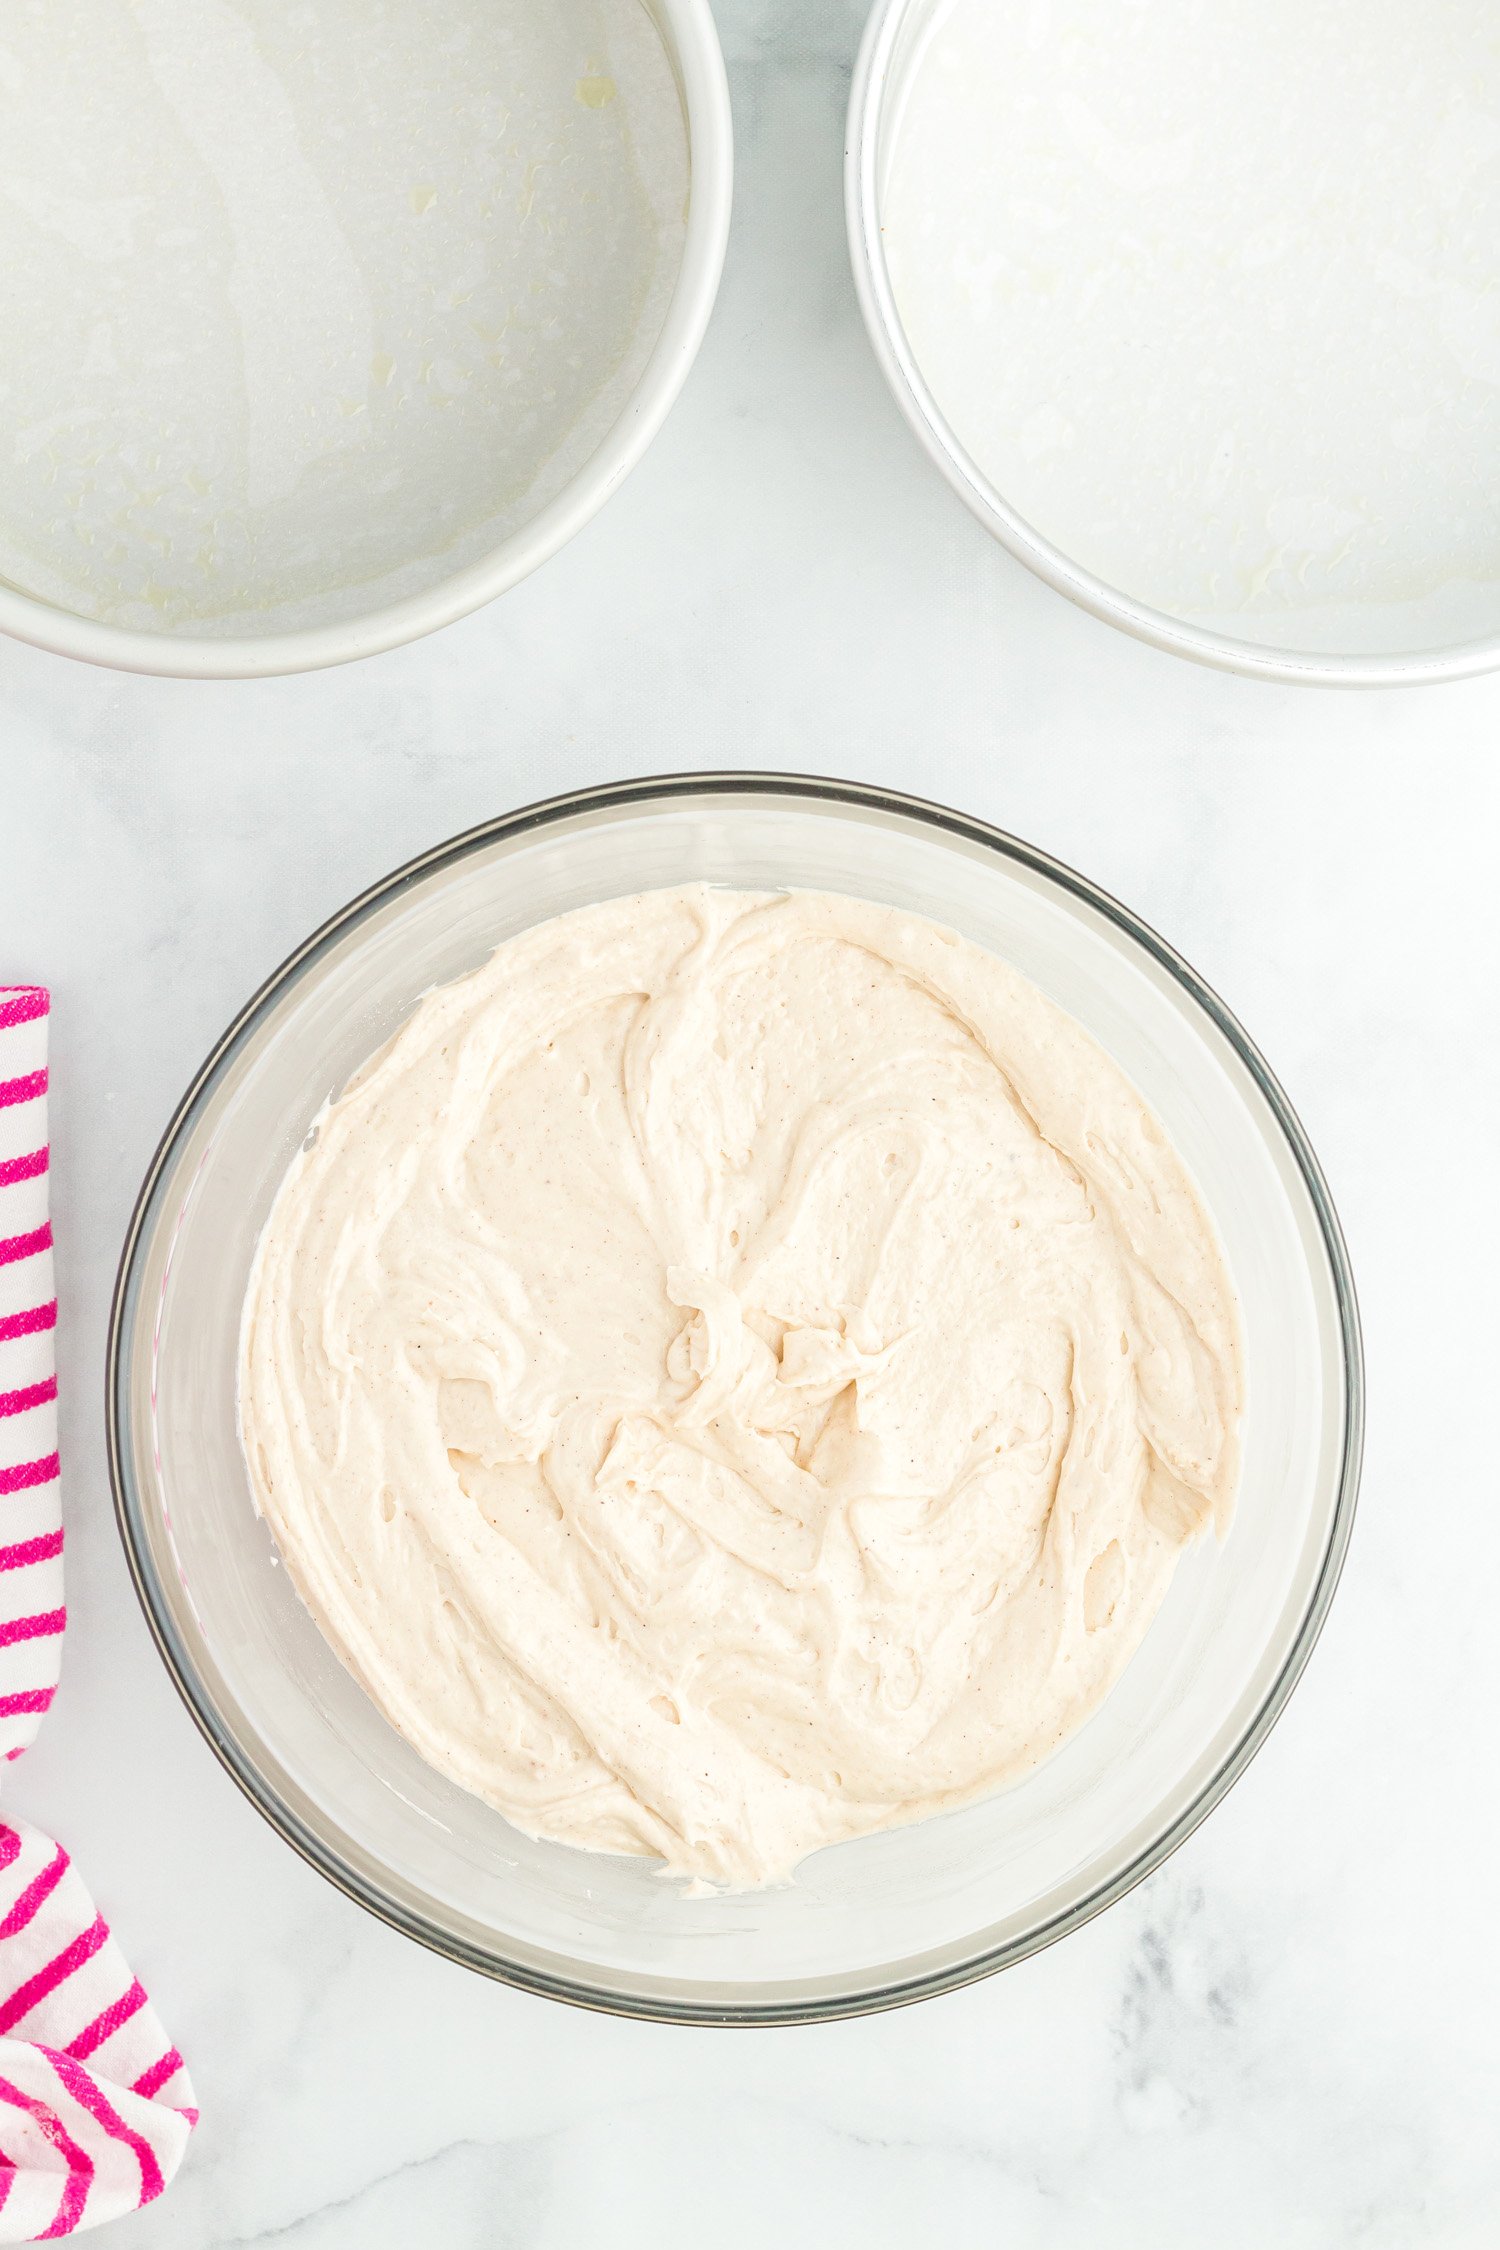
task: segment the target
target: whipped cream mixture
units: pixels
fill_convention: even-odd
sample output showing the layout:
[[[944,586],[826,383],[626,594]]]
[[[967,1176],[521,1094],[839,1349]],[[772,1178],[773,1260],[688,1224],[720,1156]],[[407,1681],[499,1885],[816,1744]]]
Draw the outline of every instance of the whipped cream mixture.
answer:
[[[1132,1086],[1085,1032],[1000,959],[922,918],[844,897],[732,894],[698,887],[609,902],[533,927],[466,980],[436,991],[323,1115],[279,1192],[252,1272],[242,1333],[241,1422],[254,1493],[302,1595],[342,1659],[421,1754],[529,1833],[611,1852],[658,1855],[672,1872],[731,1887],[780,1879],[816,1847],[954,1806],[1027,1772],[1096,1707],[1141,1639],[1185,1544],[1232,1509],[1241,1390],[1238,1312],[1218,1242],[1180,1159]]]

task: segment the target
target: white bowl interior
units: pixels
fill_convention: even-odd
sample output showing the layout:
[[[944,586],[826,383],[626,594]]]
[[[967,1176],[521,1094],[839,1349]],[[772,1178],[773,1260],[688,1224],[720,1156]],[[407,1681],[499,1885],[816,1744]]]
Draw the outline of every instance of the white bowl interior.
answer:
[[[1173,973],[1094,905],[1023,862],[886,808],[688,794],[583,812],[420,871],[318,951],[253,1024],[200,1100],[152,1195],[126,1303],[119,1380],[131,1522],[162,1627],[218,1737],[355,1884],[437,1936],[488,1960],[620,1999],[752,2005],[804,1992],[835,2002],[1019,1940],[1089,1899],[1190,1811],[1276,1691],[1325,1562],[1341,1468],[1346,1406],[1339,1309],[1313,1198],[1278,1121],[1242,1057]],[[789,1888],[689,1901],[644,1863],[529,1840],[422,1763],[346,1674],[295,1595],[253,1510],[235,1428],[236,1337],[248,1263],[281,1174],[318,1108],[434,984],[468,971],[506,936],[544,917],[600,898],[688,880],[842,890],[940,918],[1015,963],[1102,1040],[1158,1111],[1194,1171],[1223,1238],[1244,1309],[1250,1402],[1243,1487],[1231,1536],[1189,1554],[1140,1652],[1098,1715],[1021,1785],[958,1813],[817,1854]]]
[[[1130,484],[1131,408],[1117,395],[1111,405],[1105,365],[1035,369],[1094,421],[1119,431],[1118,505],[1111,510],[1096,492],[1092,514],[1117,519],[1107,533],[1092,526],[1085,494],[1048,493],[1044,440],[1038,466],[1017,466],[1016,489],[1002,488],[980,467],[955,427],[975,410],[966,385],[951,373],[923,367],[903,324],[890,266],[891,181],[917,82],[954,0],[876,0],[851,103],[849,207],[852,254],[874,339],[900,403],[933,457],[981,520],[1047,580],[1088,608],[1148,640],[1232,668],[1295,679],[1375,682],[1457,675],[1500,663],[1500,556],[1482,474],[1465,481],[1462,454],[1450,447],[1455,495],[1445,504],[1422,475],[1421,416],[1393,422],[1383,456],[1407,481],[1409,525],[1383,597],[1339,598],[1329,563],[1346,531],[1359,532],[1365,498],[1357,478],[1322,493],[1314,461],[1305,491],[1293,480],[1270,514],[1266,528],[1267,584],[1245,600],[1175,602],[1158,591],[1173,559],[1174,502],[1161,486],[1138,494]],[[1304,371],[1364,353],[1370,379],[1347,386],[1345,424],[1367,424],[1365,474],[1382,455],[1373,421],[1383,362],[1407,353],[1414,399],[1455,378],[1460,365],[1472,378],[1459,406],[1442,407],[1455,429],[1470,423],[1481,432],[1493,412],[1492,292],[1484,291],[1483,222],[1477,220],[1466,271],[1441,269],[1424,280],[1421,259],[1432,257],[1430,212],[1409,213],[1386,189],[1378,141],[1368,140],[1360,158],[1370,173],[1359,202],[1392,237],[1387,252],[1371,259],[1356,239],[1327,289],[1317,290],[1293,272],[1280,313]],[[1317,41],[1340,37],[1337,17],[1324,24],[1279,7],[1270,20],[1249,1],[1218,17],[1176,0],[1153,13],[1146,34],[1197,56],[1217,41],[1230,55],[1223,83],[1248,112],[1265,113],[1272,96],[1251,97],[1244,82],[1252,72],[1271,86],[1278,69],[1284,79],[1281,119],[1293,153],[1308,144],[1294,194],[1311,193],[1322,100],[1403,131],[1401,86],[1380,81],[1375,47],[1344,70],[1326,71]],[[1162,84],[1144,115],[1124,97],[1113,127],[1124,139],[1112,159],[1121,178],[1100,191],[1143,262],[1153,224],[1149,192],[1131,184],[1129,151],[1140,144],[1143,168],[1191,146],[1196,113],[1187,83]],[[1025,53],[1049,64],[1079,112],[1051,128],[1063,142],[1082,132],[1098,87],[1070,85],[1069,46],[1087,58],[1091,10],[1109,0],[1082,0],[1048,20],[1007,10],[1025,74]],[[1122,340],[1099,315],[1100,352],[1132,352],[1168,386],[1159,344],[1190,371],[1202,353],[1204,394],[1232,387],[1233,343],[1221,349],[1216,328]],[[1040,177],[1011,199],[1016,218],[1015,271],[1065,257],[1066,216],[1053,207],[1054,186]],[[1464,140],[1469,102],[1483,99],[1484,72],[1469,87],[1436,51],[1423,103],[1448,99],[1451,113],[1437,130],[1430,156],[1432,193],[1443,202],[1447,143]],[[1222,445],[1278,445],[1293,463],[1311,408],[1289,382],[1280,396],[1266,390],[1260,429],[1229,433]],[[1179,245],[1184,259],[1232,272],[1241,248],[1206,237]],[[1490,140],[1474,140],[1465,193],[1494,195]],[[1034,88],[1016,87],[1034,135],[1058,90],[1050,79]],[[1399,70],[1400,10],[1383,10],[1385,71]],[[1435,347],[1408,342],[1408,331],[1440,325],[1443,341],[1424,380],[1420,352]],[[1244,224],[1263,218],[1262,235],[1274,235],[1272,193],[1259,213],[1253,184],[1246,185]],[[1317,301],[1324,295],[1340,308],[1348,330],[1317,331],[1317,317],[1341,318]],[[1462,56],[1482,42],[1477,18],[1465,32],[1454,18]],[[986,120],[982,135],[991,151],[1014,119]],[[920,253],[929,272],[944,258],[942,241]],[[1005,339],[1012,360],[1023,347],[1019,319]],[[1265,155],[1263,173],[1287,162],[1284,150]],[[1108,141],[1109,125],[1096,119],[1091,129]],[[1406,19],[1413,39],[1424,37],[1417,19]],[[1357,274],[1345,294],[1338,277]],[[997,250],[996,269],[1011,270]],[[1255,341],[1241,337],[1240,357]]]
[[[689,211],[689,128],[682,76],[683,30],[712,43],[697,0],[329,0],[309,11],[261,0],[72,0],[68,8],[19,10],[0,55],[0,268],[7,276],[7,368],[0,394],[0,580],[9,591],[114,632],[177,641],[238,641],[316,632],[416,601],[518,539],[585,473],[643,384],[683,270]]]

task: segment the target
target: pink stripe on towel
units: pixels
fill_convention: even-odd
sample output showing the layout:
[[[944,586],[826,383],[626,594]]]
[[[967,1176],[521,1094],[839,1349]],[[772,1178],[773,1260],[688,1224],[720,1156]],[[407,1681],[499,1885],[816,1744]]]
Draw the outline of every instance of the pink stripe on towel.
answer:
[[[9,2032],[90,1960],[108,1940],[109,1932],[102,1916],[96,1914],[92,1923],[75,1937],[0,2005],[0,2033]]]
[[[0,1030],[8,1029],[47,1016],[50,1008],[50,999],[45,989],[36,987],[0,987]]]
[[[52,1299],[44,1304],[9,1315],[0,1316],[0,1344],[55,1330],[58,1310],[56,1300]]]
[[[17,1236],[0,1239],[0,1267],[20,1263],[54,1247],[50,1222],[45,1222],[40,1226]]]
[[[0,1496],[32,1489],[56,1480],[60,1474],[60,1456],[54,1452],[48,1456],[0,1470]],[[0,1628],[0,1645],[3,1645],[3,1628]]]
[[[15,1106],[41,1097],[48,1092],[48,1070],[43,1068],[22,1075],[0,1079],[0,1108]]]
[[[26,2017],[83,1966],[83,1962],[90,1962],[110,1933],[103,1915],[95,1915],[90,1924],[58,1952],[0,2005],[0,2032],[6,2032]]]
[[[184,2067],[180,2053],[173,2047],[160,2057],[158,2061],[135,2081],[132,2091],[146,2098],[152,2097]]]
[[[93,2157],[73,2140],[52,2106],[4,2077],[0,2077],[0,2100],[31,2117],[47,2142],[58,2151],[67,2168],[55,2217],[36,2239],[56,2239],[73,2232],[84,2209],[95,2169]]]
[[[16,1389],[0,1392],[0,1421],[57,1400],[56,1376],[49,1376],[41,1381]]]
[[[24,1155],[0,1161],[0,1188],[12,1185],[43,1176],[49,1170],[50,1146],[44,1146]]]
[[[7,1619],[0,1623],[0,1648],[8,1647],[20,1642],[51,1637],[62,1633],[66,1624],[66,1608],[61,1606],[48,1612]]]
[[[44,1901],[56,1887],[69,1865],[68,1855],[62,1846],[56,1846],[52,1858],[26,1888],[0,1922],[0,1939],[10,1937],[27,1927]]]
[[[22,1568],[60,1556],[63,1550],[63,1534],[60,1528],[31,1539],[0,1548],[0,1573]]]
[[[64,2053],[43,2048],[61,2082],[73,2099],[93,2117],[107,2135],[129,2149],[136,2159],[140,2177],[139,2204],[145,2204],[160,2194],[165,2184],[159,2163],[147,2140],[126,2123],[90,2074]]]
[[[84,2061],[100,2046],[106,2043],[147,2004],[147,1994],[138,1979],[133,1979],[127,1991],[98,2015],[68,2046],[67,2052],[78,2061]]]

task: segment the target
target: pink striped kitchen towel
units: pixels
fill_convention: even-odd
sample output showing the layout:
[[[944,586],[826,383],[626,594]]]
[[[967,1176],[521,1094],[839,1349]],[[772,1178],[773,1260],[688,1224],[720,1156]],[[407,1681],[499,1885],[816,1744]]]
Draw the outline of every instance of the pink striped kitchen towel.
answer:
[[[0,2243],[52,2240],[137,2208],[160,2193],[180,2162],[197,2115],[189,2076],[62,1848],[24,1824],[0,1820]],[[57,1687],[64,1622],[54,1334],[57,1319],[48,1192],[47,1072],[48,993],[36,987],[0,987],[0,1752],[14,1762],[31,1742]]]

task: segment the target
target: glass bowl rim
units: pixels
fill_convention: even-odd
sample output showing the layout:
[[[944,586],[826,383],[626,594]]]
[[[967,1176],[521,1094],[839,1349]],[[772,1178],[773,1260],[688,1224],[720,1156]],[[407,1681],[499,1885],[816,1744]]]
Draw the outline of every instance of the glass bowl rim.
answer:
[[[581,788],[494,817],[424,851],[373,883],[321,924],[257,989],[215,1044],[174,1110],[146,1171],[125,1234],[112,1298],[106,1357],[105,1438],[116,1518],[135,1594],[172,1682],[202,1736],[244,1796],[308,1864],[367,1912],[439,1955],[508,1985],[600,2013],[645,2020],[706,2025],[772,2026],[875,2014],[974,1983],[1047,1947],[1126,1895],[1187,1839],[1245,1770],[1282,1712],[1322,1630],[1345,1560],[1356,1504],[1363,1448],[1365,1380],[1357,1298],[1343,1234],[1320,1164],[1281,1085],[1232,1013],[1175,949],[1109,893],[1047,853],[974,816],[881,786],[789,772],[708,771],[665,774]],[[128,1348],[133,1340],[137,1269],[158,1220],[157,1193],[212,1094],[250,1036],[321,956],[407,888],[487,848],[591,814],[627,811],[672,800],[758,797],[859,810],[975,845],[1045,880],[1095,912],[1166,970],[1231,1047],[1273,1115],[1310,1199],[1334,1294],[1340,1345],[1342,1442],[1326,1540],[1315,1577],[1280,1670],[1256,1713],[1194,1798],[1156,1837],[1083,1896],[1005,1941],[892,1981],[819,1995],[802,1987],[789,1999],[715,2001],[608,1989],[577,1976],[550,1973],[445,1929],[369,1880],[305,1824],[223,1720],[180,1639],[144,1533],[146,1515],[133,1471]]]

